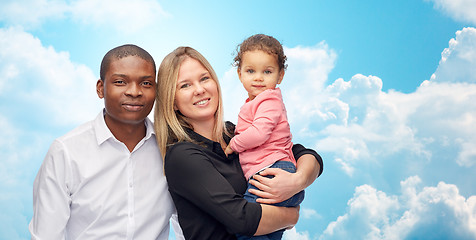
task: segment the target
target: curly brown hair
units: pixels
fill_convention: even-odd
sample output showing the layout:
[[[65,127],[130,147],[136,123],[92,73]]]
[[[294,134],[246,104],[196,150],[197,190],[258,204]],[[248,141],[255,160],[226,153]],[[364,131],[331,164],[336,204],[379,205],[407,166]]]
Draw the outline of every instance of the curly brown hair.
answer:
[[[243,54],[248,51],[260,50],[265,52],[271,55],[276,56],[278,62],[279,70],[286,70],[287,66],[285,63],[287,59],[282,46],[278,40],[271,36],[263,34],[256,34],[251,36],[246,39],[240,44],[237,47],[233,65],[239,69],[241,68],[241,65]]]

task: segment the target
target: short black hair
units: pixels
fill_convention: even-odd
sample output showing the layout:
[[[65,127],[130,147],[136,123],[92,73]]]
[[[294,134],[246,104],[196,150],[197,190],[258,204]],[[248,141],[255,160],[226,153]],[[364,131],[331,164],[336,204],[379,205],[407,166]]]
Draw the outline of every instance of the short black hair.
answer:
[[[152,63],[154,68],[154,72],[156,72],[156,66],[155,62],[153,58],[147,51],[140,47],[132,44],[124,44],[126,45],[119,46],[112,49],[106,53],[102,60],[100,68],[100,79],[104,82],[105,75],[109,69],[110,63],[114,60],[122,59],[122,58],[130,56],[137,56],[146,61]]]

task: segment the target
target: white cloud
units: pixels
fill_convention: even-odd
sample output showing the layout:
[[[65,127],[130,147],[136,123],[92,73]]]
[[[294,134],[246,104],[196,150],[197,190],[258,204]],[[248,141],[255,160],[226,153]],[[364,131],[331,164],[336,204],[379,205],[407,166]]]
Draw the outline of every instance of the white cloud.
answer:
[[[83,24],[97,27],[114,28],[119,32],[134,33],[149,27],[157,26],[162,19],[169,16],[162,8],[158,2],[153,0],[138,0],[134,1],[120,0],[75,0],[71,1],[59,0],[25,0],[21,1],[7,0],[0,9],[0,21],[4,21],[11,26],[20,26],[27,29],[37,27],[48,20],[54,20],[63,19],[71,17],[76,21]]]
[[[60,126],[75,125],[90,119],[99,111],[101,102],[95,93],[95,84],[97,79],[89,68],[83,65],[72,63],[67,52],[57,52],[51,47],[44,47],[39,40],[30,34],[15,28],[0,29],[0,71],[0,93],[3,99],[8,99],[10,104],[2,104],[1,111],[10,115],[10,120],[21,118],[26,122],[30,119],[35,119],[33,126],[44,123]]]
[[[434,7],[442,11],[449,16],[454,19],[458,21],[466,22],[471,23],[476,25],[476,2],[472,0],[425,0],[427,1],[434,2]]]
[[[317,94],[322,98],[313,98],[313,107],[320,110],[303,111],[297,116],[307,119],[303,114],[312,115],[312,111],[326,113],[319,116],[332,116],[336,119],[321,117],[319,121],[314,120],[312,128],[302,127],[308,135],[316,139],[319,151],[333,153],[336,163],[350,176],[355,173],[355,167],[363,163],[370,163],[384,161],[393,155],[402,153],[411,160],[416,159],[420,162],[430,161],[442,146],[454,156],[454,160],[459,166],[468,167],[476,165],[476,128],[472,127],[476,124],[476,59],[476,28],[466,28],[456,33],[456,38],[451,40],[449,48],[444,50],[439,66],[430,81],[423,81],[421,85],[415,92],[406,94],[394,91],[382,92],[382,80],[377,77],[357,74],[348,81],[338,79]],[[294,107],[310,101],[297,93],[290,106]]]
[[[456,32],[456,37],[449,41],[449,47],[442,52],[442,57],[439,63],[439,65],[435,73],[431,77],[431,81],[442,82],[463,82],[476,83],[476,28],[465,28]],[[476,8],[473,14],[476,18]]]
[[[125,32],[136,32],[145,28],[158,25],[158,24],[162,18],[169,16],[162,8],[157,1],[151,0],[138,0],[134,1],[122,0],[78,0],[71,3],[71,12],[74,19],[84,24],[89,25],[105,27],[114,26],[118,31]]]
[[[316,210],[308,208],[301,208],[300,212],[301,217],[305,219],[314,219],[321,218],[322,216],[318,214]]]
[[[44,47],[40,40],[25,32],[16,28],[0,29],[0,83],[0,97],[4,102],[0,106],[0,163],[0,206],[0,223],[6,231],[0,231],[0,239],[26,239],[30,237],[26,229],[31,217],[32,209],[31,197],[33,180],[49,145],[53,139],[58,136],[58,129],[69,129],[83,122],[94,118],[103,105],[95,93],[96,78],[90,69],[82,65],[71,62],[67,52],[57,52],[51,47]]]
[[[331,222],[326,229],[320,239],[407,239],[420,238],[461,239],[474,239],[476,235],[476,196],[472,196],[467,199],[459,194],[458,188],[454,185],[441,182],[435,187],[418,188],[422,180],[415,176],[401,182],[402,196],[389,195],[368,185],[363,185],[356,188],[353,198],[349,200],[347,213],[338,217],[336,221]]]
[[[2,231],[0,231],[0,239],[25,239],[30,238],[28,231],[26,231],[31,216],[32,210],[31,196],[32,190],[32,182],[44,153],[40,150],[47,148],[47,141],[51,138],[46,135],[39,136],[33,132],[25,131],[16,127],[14,121],[10,121],[0,113],[0,160],[0,193],[1,191],[0,200],[0,223],[2,227]]]
[[[12,0],[4,0],[0,9],[0,21],[3,21],[11,25],[19,25],[25,28],[31,28],[38,27],[44,21],[48,19],[60,19],[64,17],[69,8],[66,2],[61,0],[26,0],[22,1]]]
[[[291,228],[293,229],[287,230],[285,231],[283,235],[283,240],[309,240],[310,238],[309,234],[307,231],[301,232],[297,232],[296,228]]]

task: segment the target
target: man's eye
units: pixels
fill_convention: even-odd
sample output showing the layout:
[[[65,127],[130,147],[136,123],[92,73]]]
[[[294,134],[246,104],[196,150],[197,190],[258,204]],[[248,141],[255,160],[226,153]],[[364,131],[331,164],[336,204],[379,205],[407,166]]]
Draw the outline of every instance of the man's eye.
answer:
[[[144,84],[142,85],[148,86],[152,86],[153,84],[151,82],[147,81],[142,83]]]
[[[126,83],[122,80],[115,80],[113,83],[117,85],[122,85]]]

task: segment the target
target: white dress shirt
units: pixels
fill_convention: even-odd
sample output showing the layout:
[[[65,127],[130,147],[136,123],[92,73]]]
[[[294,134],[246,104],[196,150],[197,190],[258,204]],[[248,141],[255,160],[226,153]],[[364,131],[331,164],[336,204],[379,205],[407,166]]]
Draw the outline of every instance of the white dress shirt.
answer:
[[[168,239],[170,226],[170,219],[175,210],[172,200],[169,194],[166,179],[163,172],[163,162],[157,145],[152,123],[148,118],[145,122],[147,131],[145,136],[137,145],[131,153],[125,144],[117,140],[106,126],[103,111],[94,120],[82,125],[54,141],[49,150],[34,182],[33,191],[33,206],[34,214],[29,226],[32,239],[156,239]]]

